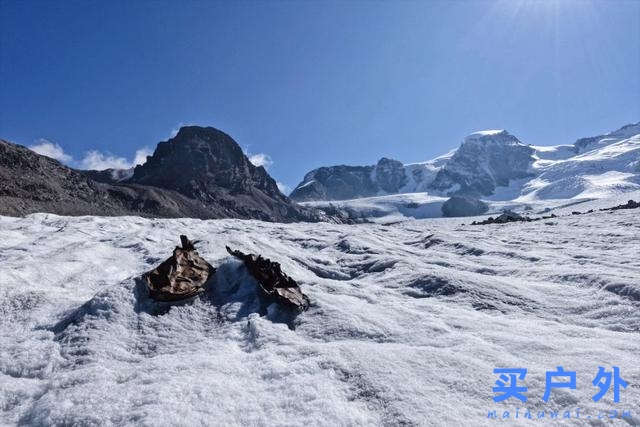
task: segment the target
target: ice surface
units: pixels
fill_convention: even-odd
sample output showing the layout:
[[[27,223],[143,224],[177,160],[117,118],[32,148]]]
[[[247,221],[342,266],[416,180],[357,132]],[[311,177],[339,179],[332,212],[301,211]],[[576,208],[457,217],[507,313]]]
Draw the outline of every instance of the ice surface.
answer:
[[[581,407],[584,414],[612,408],[631,409],[637,425],[640,408],[640,226],[638,210],[620,210],[528,223],[482,226],[466,226],[472,219],[413,220],[391,225],[274,224],[255,221],[70,217],[38,214],[22,218],[0,218],[0,424],[291,425],[490,425],[487,410],[519,407],[534,410]],[[218,268],[214,291],[171,308],[148,301],[135,278],[169,256],[179,233],[200,240],[199,253]],[[312,299],[312,307],[294,320],[284,319],[275,306],[260,317],[252,281],[240,263],[227,255],[224,245],[276,259]],[[527,367],[528,403],[492,403],[495,367]],[[613,404],[611,394],[594,404],[592,380],[599,366],[619,366],[630,387],[621,391],[621,403]],[[547,405],[542,400],[545,372],[559,365],[578,372],[578,390],[557,390]]]

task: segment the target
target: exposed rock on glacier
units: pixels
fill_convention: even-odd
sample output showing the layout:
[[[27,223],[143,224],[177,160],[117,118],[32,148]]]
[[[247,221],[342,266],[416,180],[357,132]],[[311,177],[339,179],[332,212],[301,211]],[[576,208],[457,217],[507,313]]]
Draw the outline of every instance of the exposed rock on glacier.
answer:
[[[640,208],[640,202],[635,202],[634,200],[630,200],[625,204],[623,204],[615,206],[610,208],[602,209],[603,210],[612,210],[629,209],[633,209]]]
[[[182,247],[174,248],[173,255],[156,268],[144,274],[143,279],[152,298],[159,301],[177,301],[190,298],[204,291],[206,283],[215,272],[214,268],[197,253],[193,243],[185,235],[180,236]]]
[[[490,217],[486,220],[478,222],[474,221],[471,225],[503,224],[513,222],[528,222],[536,220],[511,211],[506,211],[500,215],[496,218]]]
[[[489,207],[488,205],[480,200],[474,198],[461,196],[453,196],[442,205],[442,213],[444,217],[454,217],[475,216],[480,215],[488,211]]]

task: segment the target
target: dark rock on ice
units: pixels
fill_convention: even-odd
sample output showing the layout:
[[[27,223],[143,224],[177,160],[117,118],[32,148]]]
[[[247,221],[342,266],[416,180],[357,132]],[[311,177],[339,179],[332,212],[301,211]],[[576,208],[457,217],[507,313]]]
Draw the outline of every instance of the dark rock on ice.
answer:
[[[461,196],[453,196],[446,201],[442,206],[442,212],[444,217],[454,217],[475,216],[480,215],[488,211],[489,207],[488,205],[480,200],[474,198]]]
[[[640,208],[640,202],[635,202],[634,200],[630,200],[625,204],[619,205],[609,208],[601,209],[602,211],[611,210],[629,209],[633,209]]]
[[[259,255],[251,254],[246,254],[238,250],[231,250],[227,245],[226,249],[231,255],[243,261],[248,271],[257,280],[262,296],[299,311],[303,311],[309,308],[310,302],[307,296],[303,294],[297,282],[283,272],[279,263],[274,262]]]
[[[478,222],[474,221],[472,225],[502,224],[513,222],[528,222],[536,220],[516,213],[511,211],[506,211],[496,218],[490,217],[486,220]]]
[[[194,243],[182,234],[180,238],[182,247],[175,248],[171,257],[166,260],[156,268],[144,274],[143,277],[150,295],[154,299],[160,301],[178,301],[192,297],[204,291],[204,286],[211,276],[215,273],[215,269],[196,252]]]

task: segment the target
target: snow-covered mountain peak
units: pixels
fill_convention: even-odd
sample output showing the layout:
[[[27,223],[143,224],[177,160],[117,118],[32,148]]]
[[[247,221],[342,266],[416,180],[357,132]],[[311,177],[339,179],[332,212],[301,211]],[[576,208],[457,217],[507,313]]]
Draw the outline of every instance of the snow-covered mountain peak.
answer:
[[[481,145],[492,144],[510,145],[519,144],[524,145],[516,137],[505,130],[485,130],[481,131],[475,132],[465,137],[462,146],[470,145],[483,144]]]
[[[510,181],[527,177],[530,173],[530,168],[534,161],[534,150],[521,142],[514,136],[504,130],[488,130],[474,133],[466,137],[461,145],[451,158],[438,172],[429,189],[437,194],[450,195],[456,194],[490,196],[498,186],[508,186]]]
[[[508,133],[503,129],[495,129],[491,130],[485,130],[477,131],[473,133],[468,135],[465,139],[465,140],[470,139],[468,140],[475,139],[479,139],[483,137],[497,135],[504,133]]]

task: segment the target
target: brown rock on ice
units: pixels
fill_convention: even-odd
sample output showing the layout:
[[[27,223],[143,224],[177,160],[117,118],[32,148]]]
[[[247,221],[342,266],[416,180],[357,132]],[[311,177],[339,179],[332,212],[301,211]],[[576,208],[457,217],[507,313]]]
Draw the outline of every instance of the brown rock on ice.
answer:
[[[215,272],[215,268],[197,254],[193,243],[185,235],[180,236],[182,247],[174,248],[173,255],[156,268],[144,274],[143,277],[150,295],[154,299],[160,301],[178,301],[192,297],[204,291],[204,285]]]
[[[300,311],[304,311],[309,308],[310,302],[307,296],[303,294],[297,282],[283,272],[279,263],[274,262],[259,255],[251,254],[246,254],[238,250],[231,250],[227,245],[226,250],[235,257],[243,261],[250,274],[257,280],[260,289],[263,296]]]

